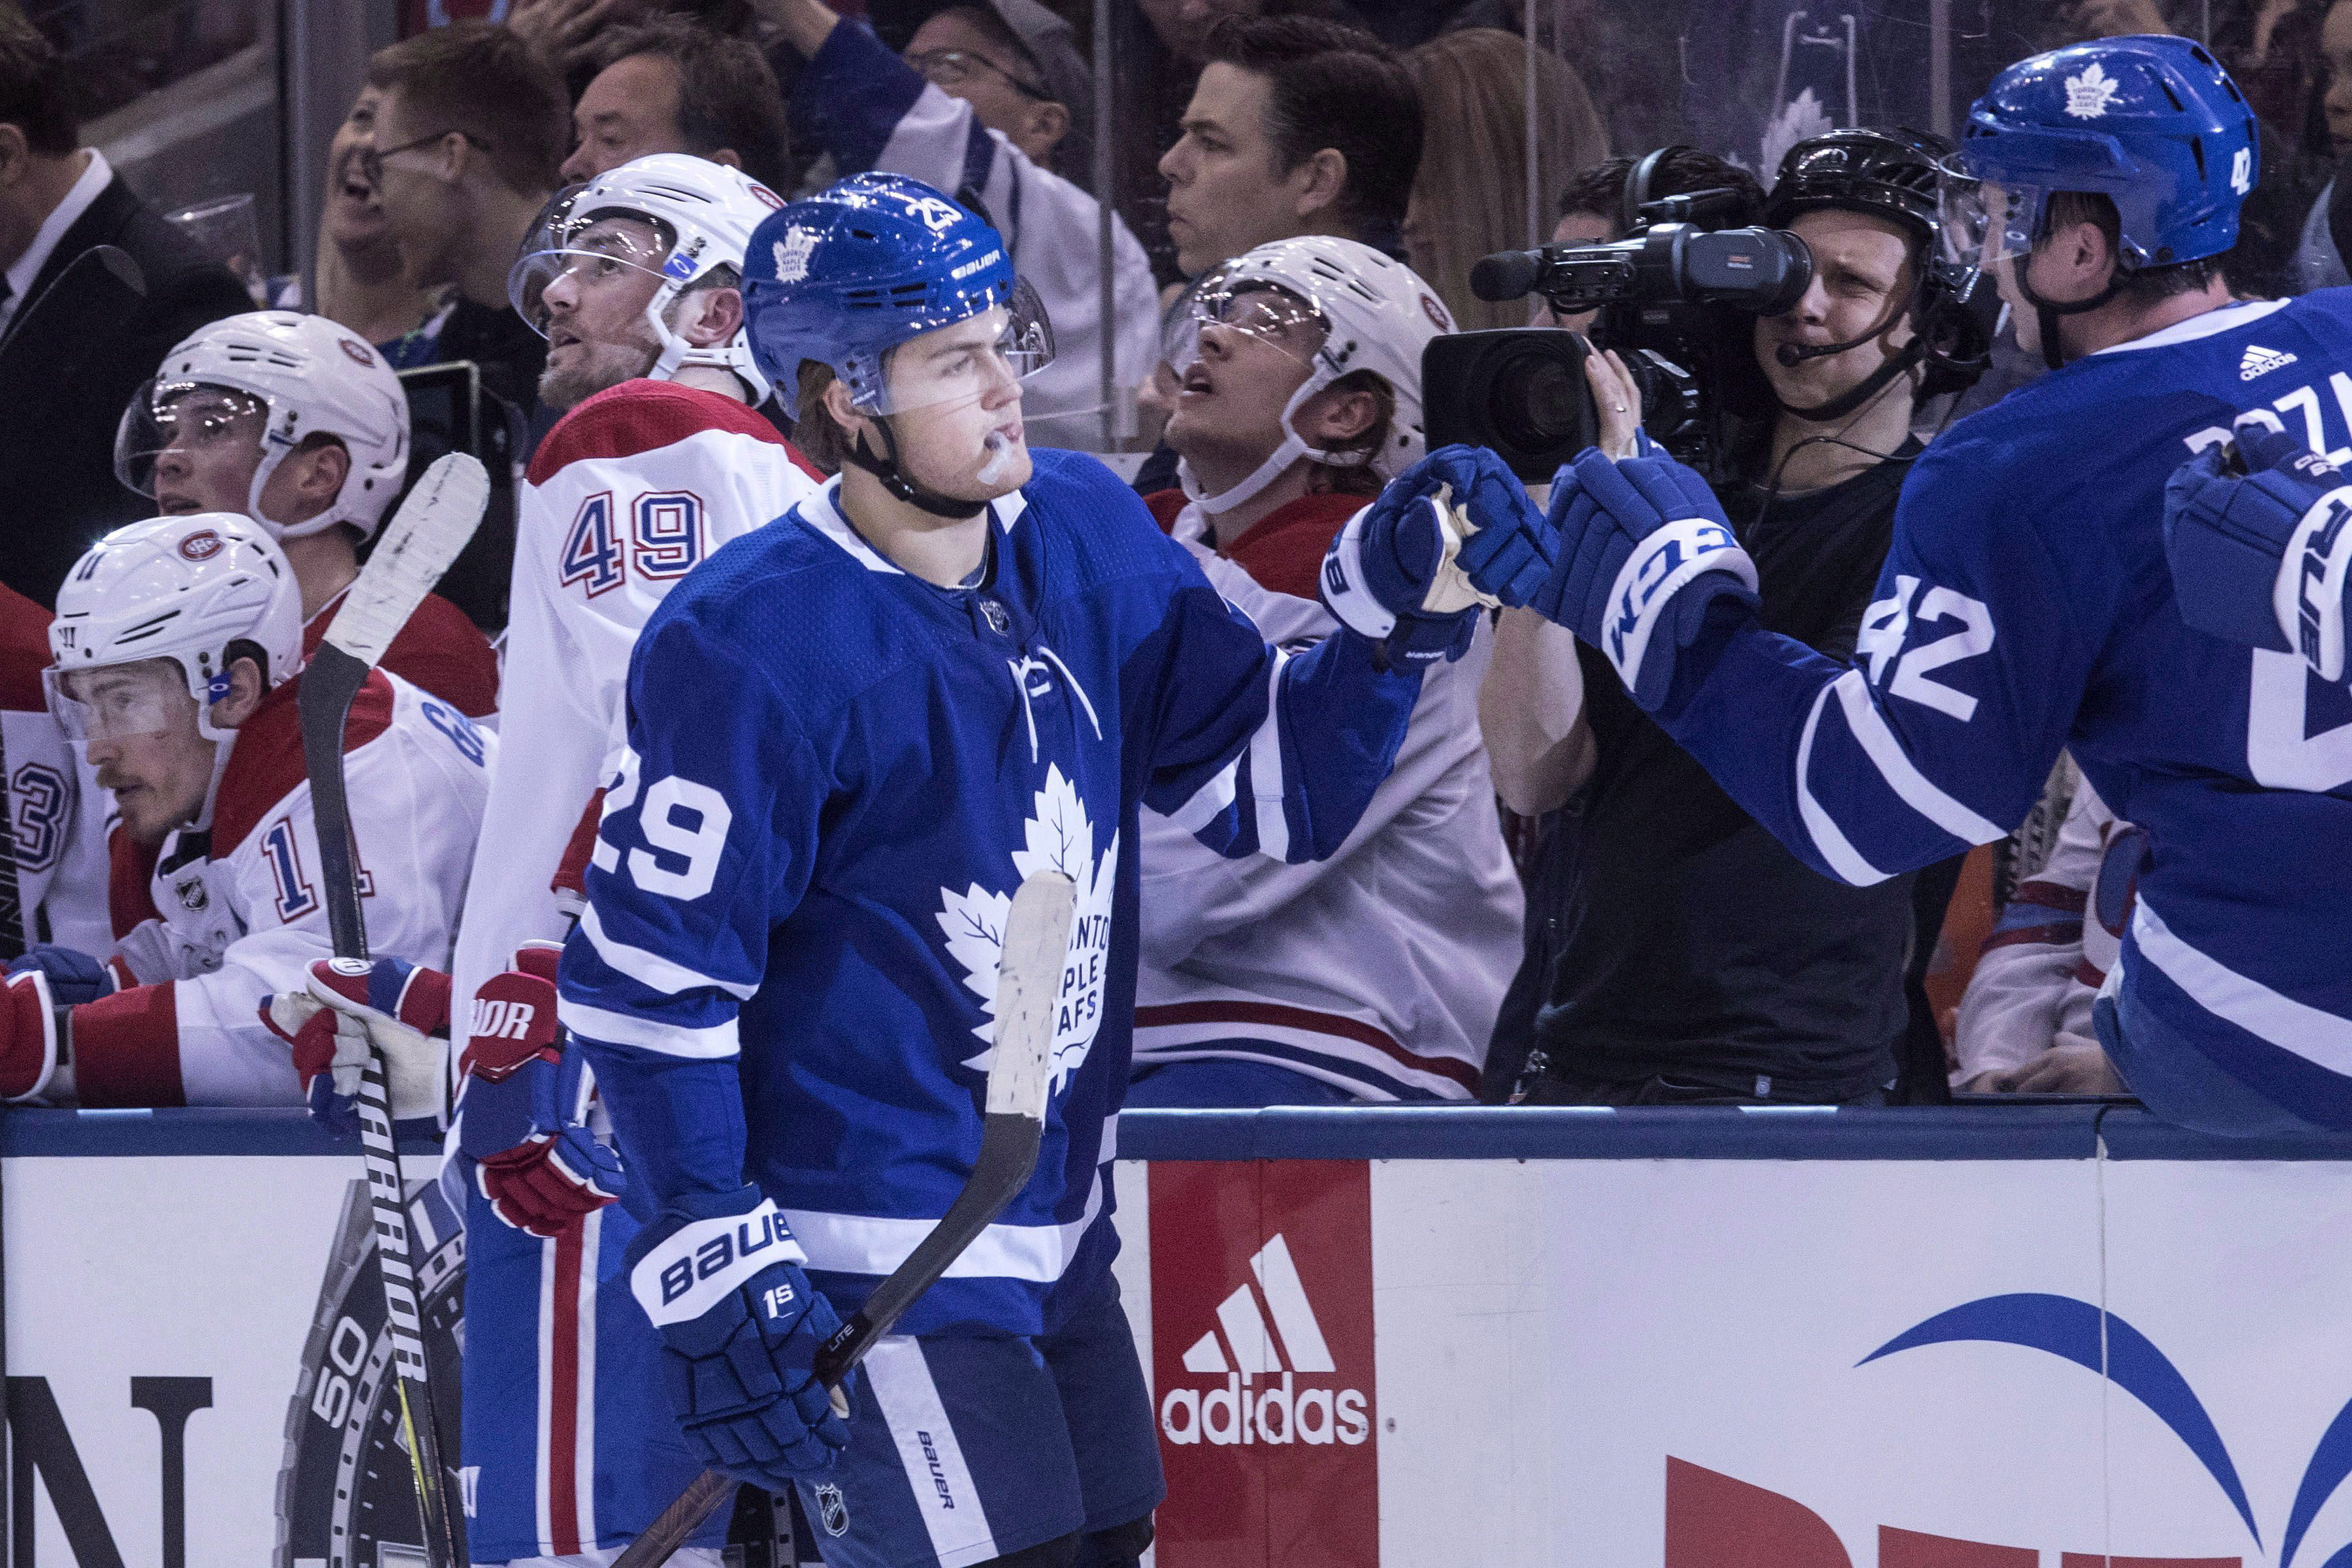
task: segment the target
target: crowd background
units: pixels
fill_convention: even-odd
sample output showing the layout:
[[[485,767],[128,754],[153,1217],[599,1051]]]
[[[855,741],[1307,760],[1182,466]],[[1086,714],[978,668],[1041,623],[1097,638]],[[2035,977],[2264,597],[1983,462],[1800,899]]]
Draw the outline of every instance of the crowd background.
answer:
[[[391,0],[330,7],[258,0],[32,0],[25,14],[60,58],[78,139],[173,231],[152,254],[205,274],[100,349],[103,402],[116,407],[172,341],[240,300],[318,311],[364,335],[408,381],[419,460],[455,445],[489,456],[505,500],[443,592],[490,637],[504,626],[514,474],[554,416],[537,397],[545,346],[507,304],[507,266],[553,191],[648,152],[681,151],[735,163],[789,198],[877,163],[950,188],[1004,229],[1021,270],[1045,292],[1063,341],[1054,382],[1029,389],[1036,443],[1100,451],[1147,493],[1173,485],[1173,455],[1159,439],[1173,382],[1160,348],[1194,279],[1229,256],[1294,235],[1341,235],[1410,262],[1464,331],[1528,324],[1529,305],[1475,300],[1467,270],[1485,253],[1602,232],[1590,208],[1597,165],[1681,142],[1769,183],[1790,146],[1838,128],[1905,126],[1955,138],[1969,102],[2000,68],[2031,53],[2099,36],[2169,31],[2205,41],[2242,83],[2260,119],[2262,176],[2226,275],[2249,298],[2343,284],[2352,192],[2335,174],[2352,140],[2352,0],[1899,0],[1832,7],[1773,0]],[[2019,1087],[2016,1059],[1965,1060],[1955,1043],[1976,956],[2021,929],[2011,906],[2053,896],[2080,939],[2081,896],[2040,879],[2077,795],[2065,769],[2019,835],[1926,880],[1909,960],[1916,1051],[1897,1097]],[[127,490],[60,529],[16,509],[0,526],[15,562],[0,578],[41,605],[89,537],[147,511]],[[61,489],[58,421],[0,420],[0,491]],[[0,336],[0,406],[48,397],[54,364]],[[2037,371],[2007,342],[1960,409],[1981,406]],[[1956,412],[1942,400],[1917,411],[1923,438]],[[1525,849],[1540,833],[1505,812],[1505,830]],[[1552,917],[1540,886],[1529,894],[1530,931]],[[824,432],[806,427],[794,437],[824,463]],[[2098,1088],[2096,1079],[2063,1078],[2026,1087]],[[1488,1064],[1490,1096],[1517,1069]]]

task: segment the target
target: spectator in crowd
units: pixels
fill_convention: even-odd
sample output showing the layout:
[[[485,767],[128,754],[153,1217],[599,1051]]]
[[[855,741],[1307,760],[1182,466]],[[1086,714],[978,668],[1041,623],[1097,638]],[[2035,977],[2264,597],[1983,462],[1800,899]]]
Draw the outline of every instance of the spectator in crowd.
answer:
[[[1958,1064],[1951,1088],[1968,1092],[2115,1094],[2126,1092],[2121,1077],[2096,1040],[2092,1003],[2116,959],[2132,900],[2133,873],[2147,837],[2130,824],[2118,821],[2086,781],[2080,783],[2047,861],[2017,887],[1999,915],[1960,1002],[1955,1042]]]
[[[513,542],[513,468],[527,457],[537,422],[536,387],[545,362],[545,342],[509,307],[506,283],[519,247],[552,192],[567,146],[569,105],[560,83],[522,39],[504,26],[463,21],[424,32],[376,53],[367,80],[383,94],[362,169],[379,191],[389,231],[424,287],[453,286],[458,299],[436,338],[437,362],[468,362],[478,367],[482,389],[497,400],[486,426],[494,446],[485,456],[496,487],[484,524],[445,580],[443,591],[478,626],[493,630],[503,625]]]
[[[226,513],[138,522],[107,535],[67,580],[50,633],[55,707],[138,843],[161,847],[150,901],[164,913],[129,931],[104,962],[66,947],[36,946],[16,961],[0,997],[0,1098],[101,1106],[298,1105],[304,1096],[295,1060],[260,1010],[274,994],[304,987],[309,963],[332,955],[323,900],[294,869],[317,837],[296,710],[303,645],[299,591],[283,554],[257,523]],[[495,740],[394,675],[373,671],[354,701],[344,743],[356,859],[367,868],[369,938],[378,952],[445,966],[482,809]],[[438,1107],[438,1049],[392,1064],[396,1111]]]
[[[1501,836],[1475,707],[1489,637],[1483,624],[1465,658],[1429,667],[1403,746],[1346,844],[1328,861],[1224,860],[1165,817],[1143,818],[1140,948],[1130,1105],[1201,1107],[1472,1099],[1497,1006],[1517,961],[1525,903]],[[1339,629],[1318,598],[1317,577],[1331,542],[1387,479],[1422,457],[1421,351],[1448,325],[1434,290],[1405,266],[1357,241],[1321,236],[1265,244],[1211,275],[1190,299],[1178,352],[1180,386],[1165,438],[1182,456],[1183,488],[1147,498],[1155,514],[1199,561],[1213,584],[1274,641],[1293,647]]]
[[[68,569],[100,533],[139,515],[139,503],[113,479],[110,437],[122,405],[171,345],[204,321],[252,309],[252,300],[234,274],[205,255],[123,184],[97,149],[80,146],[60,58],[15,4],[0,0],[0,582],[46,606]],[[100,264],[73,265],[101,244],[120,248],[142,276],[143,299]]]
[[[1412,78],[1395,52],[1360,30],[1315,18],[1287,16],[1221,20],[1208,34],[1205,66],[1182,121],[1182,136],[1159,165],[1169,183],[1169,229],[1184,275],[1193,278],[1262,244],[1306,235],[1336,234],[1395,254],[1423,148],[1423,111]]]
[[[314,260],[317,312],[357,332],[376,346],[395,371],[432,361],[435,338],[448,310],[447,290],[419,287],[390,232],[376,185],[364,170],[381,90],[364,85],[331,141]],[[299,298],[280,299],[286,308],[300,308]]]
[[[1051,71],[1019,45],[1021,21],[1037,22],[1029,0],[990,0],[994,8],[958,7],[926,23],[903,60],[859,25],[845,25],[822,0],[772,0],[768,9],[808,63],[795,89],[843,174],[871,170],[906,174],[950,193],[1003,233],[1017,269],[1045,305],[1055,340],[1055,358],[1023,389],[1028,439],[1041,446],[1095,447],[1102,445],[1106,331],[1113,357],[1109,378],[1113,390],[1139,385],[1159,357],[1153,281],[1141,247],[1115,216],[1112,224],[1113,316],[1103,321],[1098,203],[1037,159],[1005,129],[989,123],[983,103],[1048,155],[1045,131],[1090,120],[1091,105],[1045,98],[1049,80],[1076,94],[1085,78],[1066,31],[1034,26],[1025,36],[1069,54]],[[1024,121],[1013,106],[1024,95],[1004,84],[1016,76],[1034,104],[1062,112]],[[946,42],[966,35],[1001,52],[1002,61],[965,56]]]
[[[560,171],[565,183],[587,180],[651,153],[683,153],[737,168],[780,195],[789,194],[793,175],[782,94],[766,59],[751,42],[718,34],[681,16],[662,16],[602,35],[592,56],[597,69],[572,112],[575,146]]]
[[[1528,211],[1530,186],[1597,163],[1607,154],[1606,135],[1581,81],[1566,63],[1548,50],[1534,50],[1510,32],[1479,26],[1444,33],[1409,52],[1404,62],[1421,99],[1427,133],[1402,232],[1414,269],[1433,283],[1463,330],[1491,330],[1521,324],[1523,307],[1479,300],[1467,289],[1468,271],[1481,257],[1505,248],[1522,249],[1537,243],[1538,216]],[[1528,74],[1535,70],[1537,113],[1532,141],[1529,134]]]
[[[1532,1015],[1506,1022],[1521,1038],[1496,1041],[1497,1058],[1524,1057],[1511,1098],[1550,1103],[1858,1102],[1883,1099],[1908,1020],[1904,972],[1914,925],[1907,878],[1852,889],[1812,872],[1747,816],[1633,702],[1604,658],[1533,615],[1506,611],[1481,704],[1494,773],[1503,802],[1525,816],[1576,808],[1550,832],[1534,880],[1556,892],[1531,918],[1527,973],[1514,987]],[[1797,306],[1753,326],[1753,359],[1776,412],[1718,494],[1759,570],[1766,623],[1839,658],[1851,655],[1889,542],[1896,493],[1918,445],[1909,427],[1923,380],[1923,310],[1937,310],[1942,293],[1919,280],[1937,243],[1937,164],[1949,146],[1913,133],[1847,131],[1798,143],[1785,159],[1765,215],[1799,234],[1814,254],[1816,275]],[[1588,362],[1612,449],[1631,452],[1638,393],[1612,360]]]
[[[201,329],[165,354],[161,369],[130,401],[117,444],[118,477],[166,517],[224,512],[246,515],[270,534],[292,569],[299,591],[306,657],[315,650],[358,569],[357,551],[376,531],[404,487],[409,466],[410,413],[398,378],[382,358],[341,325],[324,317],[268,310],[231,317]],[[382,665],[474,718],[488,718],[497,709],[499,666],[487,640],[447,599],[429,594],[389,647]]]
[[[2318,48],[2326,68],[2326,86],[2317,106],[2328,147],[2340,170],[2344,159],[2352,153],[2352,0],[2336,0],[2327,9],[2318,37]],[[2331,179],[2315,202],[2302,229],[2293,265],[2294,286],[2302,291],[2352,283],[2344,257],[2331,231],[2330,217],[2342,180],[2340,174]]]
[[[1069,23],[1034,0],[990,0],[989,5],[950,5],[926,18],[908,41],[904,58],[943,90],[970,103],[983,126],[1002,133],[1033,161],[1079,184],[1092,182],[1094,95],[1091,73]]]

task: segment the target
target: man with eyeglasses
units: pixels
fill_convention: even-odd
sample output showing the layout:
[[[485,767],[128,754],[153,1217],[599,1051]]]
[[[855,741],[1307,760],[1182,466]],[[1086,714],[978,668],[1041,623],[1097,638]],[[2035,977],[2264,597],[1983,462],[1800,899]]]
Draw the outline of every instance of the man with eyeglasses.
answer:
[[[845,26],[824,0],[758,0],[757,7],[808,63],[794,86],[796,100],[843,172],[872,170],[906,174],[947,192],[1004,234],[1021,276],[1034,289],[1055,326],[1056,358],[1024,386],[1025,416],[1033,445],[1088,447],[1104,445],[1102,258],[1098,255],[1099,205],[1079,183],[1091,178],[1092,81],[1066,23],[1034,0],[995,0],[936,9],[917,28],[902,58],[860,25]],[[1158,359],[1157,302],[1148,258],[1122,219],[1112,217],[1111,400],[1141,383]]]
[[[490,510],[475,539],[445,579],[444,592],[488,632],[503,626],[513,538],[514,495],[510,474],[542,429],[536,388],[545,363],[545,343],[508,305],[505,274],[555,187],[569,138],[569,104],[560,80],[522,39],[508,28],[468,21],[426,31],[378,52],[370,61],[367,83],[382,94],[371,138],[356,160],[361,174],[378,190],[386,228],[423,289],[453,287],[457,298],[437,336],[435,362],[477,365],[486,399],[483,456],[494,479]]]

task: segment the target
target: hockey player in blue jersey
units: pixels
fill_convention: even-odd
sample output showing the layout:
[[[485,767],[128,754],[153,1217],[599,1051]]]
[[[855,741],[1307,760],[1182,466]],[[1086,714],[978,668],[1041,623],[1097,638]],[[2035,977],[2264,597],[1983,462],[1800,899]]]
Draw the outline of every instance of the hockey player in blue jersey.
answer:
[[[680,1425],[715,1466],[772,1489],[795,1481],[833,1568],[1133,1563],[1162,1490],[1152,1415],[1114,1281],[1108,1162],[1128,1067],[1136,962],[1138,811],[1155,810],[1230,855],[1326,856],[1342,842],[1395,755],[1426,664],[1467,647],[1481,595],[1518,601],[1549,569],[1542,521],[1520,517],[1457,540],[1442,500],[1516,482],[1487,455],[1450,448],[1401,477],[1344,531],[1325,567],[1324,596],[1350,631],[1294,658],[1265,645],[1124,486],[1090,457],[1025,447],[1019,377],[1051,354],[1051,333],[989,226],[934,190],[898,176],[863,174],[773,215],[752,237],[744,294],[761,371],[845,436],[843,476],[775,522],[719,550],[653,613],[632,658],[625,761],[606,797],[583,919],[562,956],[561,1015],[593,1062],[646,1226],[630,1251],[634,1292],[660,1332]],[[1008,895],[1042,868],[1071,874],[1079,892],[1054,1047],[1051,1106],[1034,1180],[863,1363],[843,1421],[809,1370],[820,1338],[927,1234],[971,1173]]]
[[[1999,837],[2027,811],[2063,746],[2118,815],[2147,829],[2135,910],[2096,1016],[2101,1039],[2132,1089],[2164,1117],[2221,1132],[2352,1126],[2352,977],[2339,939],[2352,900],[2352,696],[2320,679],[2281,636],[2214,636],[2216,581],[2173,581],[2165,549],[2167,481],[2251,408],[2324,454],[2352,444],[2352,295],[2336,289],[2290,302],[2233,303],[2218,268],[2256,174],[2253,118],[2235,86],[2204,48],[2178,37],[2135,37],[2073,46],[2007,68],[1977,102],[1946,185],[1947,231],[1973,223],[1964,259],[1993,270],[2027,347],[2057,368],[1932,444],[1903,487],[1890,553],[1850,668],[1759,627],[1752,569],[1696,474],[1659,456],[1613,462],[1589,451],[1560,472],[1551,496],[1562,564],[1535,603],[1608,656],[1636,699],[1759,820],[1820,871],[1861,885]],[[2212,520],[2184,513],[2173,534],[2193,544]]]

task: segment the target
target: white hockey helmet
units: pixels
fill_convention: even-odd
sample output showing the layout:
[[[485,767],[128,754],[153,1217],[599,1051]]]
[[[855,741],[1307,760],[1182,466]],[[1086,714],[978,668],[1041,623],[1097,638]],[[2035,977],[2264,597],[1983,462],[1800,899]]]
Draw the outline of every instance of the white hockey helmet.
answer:
[[[173,442],[178,423],[172,405],[201,387],[219,388],[252,400],[267,415],[261,436],[263,457],[251,483],[245,510],[277,539],[306,537],[343,522],[370,538],[406,480],[411,416],[396,374],[360,335],[325,317],[281,310],[243,313],[208,323],[168,353],[157,374],[134,394],[117,430],[116,475],[126,487],[152,499],[155,458]],[[278,463],[310,436],[335,436],[350,456],[349,471],[332,506],[314,518],[287,526],[263,514],[260,496]]]
[[[662,153],[642,157],[560,192],[545,210],[509,275],[509,299],[521,318],[545,337],[549,321],[541,298],[547,285],[583,260],[628,266],[661,279],[645,314],[661,351],[646,377],[665,381],[685,367],[698,365],[730,370],[745,383],[756,405],[772,392],[740,329],[725,342],[698,349],[673,332],[667,316],[677,297],[721,264],[733,268],[740,280],[751,232],[783,199],[740,170],[688,154]],[[638,253],[621,236],[602,236],[583,248],[583,239],[599,220],[631,216],[649,223],[656,231],[657,250]]]
[[[271,689],[292,678],[304,663],[300,592],[289,563],[261,525],[236,513],[164,517],[125,526],[104,536],[78,562],[60,588],[48,634],[53,663],[43,672],[52,712],[76,741],[144,731],[131,720],[94,712],[65,690],[60,679],[84,670],[160,658],[175,660],[198,707],[198,729],[206,739],[219,741],[230,733],[211,725],[210,706],[226,695],[230,647],[242,641],[257,646],[266,659],[265,679]]]
[[[1255,496],[1302,457],[1334,466],[1367,466],[1390,478],[1419,460],[1426,449],[1420,374],[1423,350],[1433,338],[1454,331],[1454,323],[1435,291],[1409,267],[1359,241],[1318,235],[1267,243],[1223,264],[1201,279],[1172,327],[1167,359],[1180,377],[1199,357],[1199,331],[1205,322],[1249,331],[1251,295],[1278,289],[1324,329],[1321,345],[1313,354],[1309,374],[1281,412],[1282,442],[1265,462],[1236,485],[1214,497],[1203,495],[1188,464],[1180,462],[1179,475],[1186,494],[1211,514],[1226,511]],[[1291,423],[1304,403],[1349,373],[1366,370],[1378,374],[1394,394],[1395,413],[1381,449],[1333,452],[1309,447]]]

